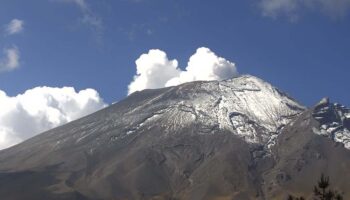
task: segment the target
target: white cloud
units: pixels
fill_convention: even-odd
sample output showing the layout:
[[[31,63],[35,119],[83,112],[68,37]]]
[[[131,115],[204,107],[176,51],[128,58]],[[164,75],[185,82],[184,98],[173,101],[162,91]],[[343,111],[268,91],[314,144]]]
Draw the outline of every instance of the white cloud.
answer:
[[[136,91],[146,89],[150,89],[164,87],[168,80],[180,75],[180,70],[177,68],[178,64],[177,60],[169,60],[165,52],[157,49],[152,49],[146,54],[142,54],[136,61],[137,70],[137,74],[134,78],[133,82],[129,84],[129,94]]]
[[[19,67],[20,63],[20,53],[17,47],[16,46],[12,46],[12,47],[3,49],[3,55],[0,54],[0,72],[6,71],[10,71]],[[9,24],[7,24],[5,28],[6,34],[11,35],[19,33],[23,31],[23,27],[24,23],[22,20],[16,19],[12,19]]]
[[[0,58],[0,72],[5,71],[10,71],[18,67],[19,67],[20,63],[19,64],[20,55],[19,51],[17,47],[10,47],[12,48],[7,48],[3,50],[4,57],[2,58]]]
[[[169,60],[165,52],[157,49],[150,50],[147,54],[142,54],[136,61],[137,71],[133,81],[128,85],[128,94],[145,89],[151,89],[177,85],[187,82],[201,80],[222,80],[238,76],[238,73],[236,69],[235,64],[223,58],[218,56],[208,48],[202,47],[197,49],[196,53],[191,56],[185,70],[180,70],[177,59]]]
[[[16,19],[12,19],[8,25],[6,27],[6,33],[9,35],[11,35],[19,33],[23,31],[24,22],[22,20]]]
[[[308,10],[319,11],[333,18],[343,17],[349,13],[350,9],[350,0],[260,0],[260,6],[262,10],[263,15],[275,18],[279,16],[286,16],[292,20],[296,20],[300,16],[300,12],[304,10]]]
[[[106,105],[95,90],[91,89],[87,89],[77,92],[71,87],[56,88],[46,87],[37,87],[26,91],[22,94],[12,97],[8,96],[5,92],[0,90],[0,149],[6,148],[18,143],[39,133],[69,122],[98,110],[106,106]]]
[[[180,75],[169,80],[166,84],[166,86],[171,86],[176,85],[187,82],[199,80],[222,80],[234,77],[238,75],[237,70],[235,64],[225,59],[226,58],[219,57],[213,52],[210,49],[202,47],[203,48],[198,48],[195,54],[191,56],[188,63],[185,71],[181,71]]]

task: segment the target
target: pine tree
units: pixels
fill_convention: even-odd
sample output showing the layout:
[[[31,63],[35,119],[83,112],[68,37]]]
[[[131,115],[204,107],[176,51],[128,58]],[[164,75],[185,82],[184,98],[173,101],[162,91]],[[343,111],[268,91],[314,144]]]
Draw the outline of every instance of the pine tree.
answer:
[[[325,177],[324,174],[322,174],[320,179],[317,184],[314,188],[314,194],[315,200],[342,200],[343,198],[338,192],[334,190],[328,189],[330,185],[329,177]]]
[[[343,200],[343,198],[341,194],[340,194],[335,190],[333,190],[329,189],[330,184],[329,177],[324,176],[324,174],[321,174],[321,177],[316,186],[314,186],[314,192],[313,190],[314,196],[314,200]],[[305,200],[305,198],[303,197],[295,197],[291,195],[289,195],[287,199],[288,200]]]

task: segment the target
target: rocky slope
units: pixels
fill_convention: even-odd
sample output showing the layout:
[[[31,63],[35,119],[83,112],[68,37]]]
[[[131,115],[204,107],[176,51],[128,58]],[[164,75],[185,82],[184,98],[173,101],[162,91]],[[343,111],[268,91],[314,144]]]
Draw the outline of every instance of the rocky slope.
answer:
[[[350,164],[349,109],[337,104],[331,104],[326,98],[313,108],[307,109],[288,96],[271,85],[256,77],[246,75],[225,81],[193,82],[174,87],[137,92],[122,101],[89,116],[41,134],[9,149],[0,151],[0,198],[5,199],[240,199],[283,199],[287,193],[309,195],[313,185],[321,172],[329,174],[332,180],[338,180],[333,185],[343,191],[350,189]]]

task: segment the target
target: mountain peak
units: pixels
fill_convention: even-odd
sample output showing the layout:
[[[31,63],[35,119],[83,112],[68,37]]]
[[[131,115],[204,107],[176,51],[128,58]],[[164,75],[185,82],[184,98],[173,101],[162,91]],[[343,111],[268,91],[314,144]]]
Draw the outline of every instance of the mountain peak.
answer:
[[[148,123],[151,123],[160,119],[165,120],[170,120],[165,123],[172,127],[170,130],[179,129],[187,124],[197,123],[202,124],[206,127],[198,130],[208,133],[220,129],[231,132],[251,143],[257,143],[266,145],[272,143],[271,138],[274,138],[285,125],[296,115],[306,109],[293,99],[270,84],[257,77],[249,75],[241,75],[241,76],[226,80],[220,81],[199,81],[186,83],[181,85],[164,89],[165,91],[146,103],[136,107],[132,113],[128,113],[134,120],[136,116],[142,116],[138,123],[130,125],[131,134]],[[142,98],[143,95],[148,95],[148,91],[138,92],[138,98]]]
[[[331,103],[328,98],[324,98],[313,108],[313,115],[314,119],[319,122],[319,126],[313,129],[314,133],[325,136],[330,138],[336,142],[344,143],[345,148],[350,149],[350,109],[340,104],[336,103]]]

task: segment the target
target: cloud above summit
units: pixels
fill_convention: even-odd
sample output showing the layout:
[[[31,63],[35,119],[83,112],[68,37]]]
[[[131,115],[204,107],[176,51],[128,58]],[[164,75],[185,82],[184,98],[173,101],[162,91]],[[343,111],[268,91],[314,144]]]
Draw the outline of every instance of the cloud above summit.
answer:
[[[237,68],[234,63],[224,58],[220,57],[208,48],[202,47],[197,49],[195,53],[190,58],[184,70],[180,69],[177,59],[169,59],[167,55],[164,51],[157,49],[152,49],[147,53],[141,55],[136,61],[136,74],[133,80],[128,87],[128,94],[145,89],[152,89],[173,86],[188,82],[202,80],[222,80],[238,76]]]
[[[8,96],[4,91],[0,90],[0,149],[9,147],[42,132],[79,118],[96,111],[107,106],[97,92],[92,89],[87,89],[76,92],[74,88],[70,87],[57,88],[47,87],[36,87],[16,96]]]

